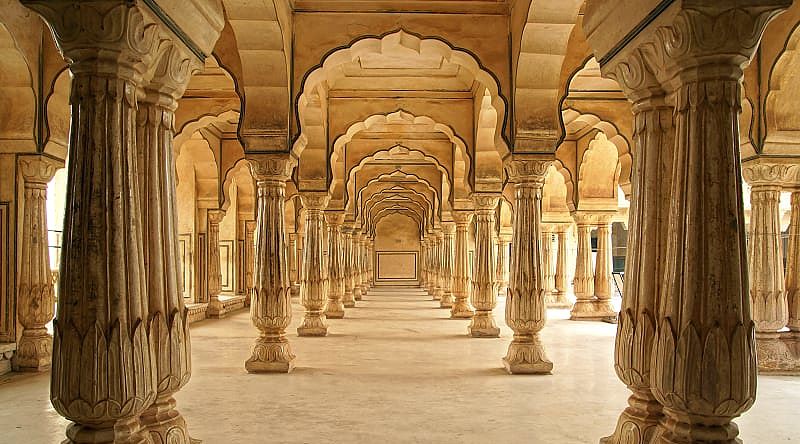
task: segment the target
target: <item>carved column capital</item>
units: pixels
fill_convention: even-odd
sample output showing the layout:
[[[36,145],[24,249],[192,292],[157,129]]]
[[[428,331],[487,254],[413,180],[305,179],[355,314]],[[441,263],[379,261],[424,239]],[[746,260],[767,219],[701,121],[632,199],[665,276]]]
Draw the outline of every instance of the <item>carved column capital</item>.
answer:
[[[207,209],[207,216],[209,225],[218,225],[222,221],[226,214],[225,210],[219,209]]]
[[[329,226],[341,226],[344,222],[344,213],[341,211],[325,211],[324,215],[326,222]]]
[[[443,235],[452,235],[455,233],[456,227],[456,223],[452,222],[443,222],[442,225],[442,231]]]
[[[249,220],[245,221],[245,231],[251,235],[255,231],[256,225],[256,221],[254,220]]]
[[[553,156],[549,155],[545,156],[537,155],[514,155],[510,160],[506,162],[505,168],[511,182],[519,184],[531,184],[541,186],[543,185],[547,175],[547,171],[553,160]]]
[[[472,193],[472,199],[474,204],[476,208],[475,213],[479,214],[487,212],[494,212],[501,197],[501,193]]]
[[[473,211],[455,211],[451,214],[457,227],[462,226],[466,228],[469,224],[471,220],[473,215]]]
[[[19,156],[19,170],[25,182],[25,186],[34,185],[46,186],[54,176],[57,170],[64,167],[63,162],[52,158],[40,155]]]
[[[324,210],[327,206],[330,199],[330,195],[326,192],[300,192],[300,198],[303,205],[307,210],[315,210],[319,211]]]
[[[287,153],[269,153],[265,154],[249,154],[247,157],[253,177],[258,181],[265,181],[272,180],[284,182],[288,181],[291,177],[292,172],[297,163],[296,159]]]
[[[800,165],[798,165],[796,159],[792,159],[787,162],[772,162],[760,159],[743,162],[742,169],[743,179],[754,188],[761,187],[789,188],[800,182]]]

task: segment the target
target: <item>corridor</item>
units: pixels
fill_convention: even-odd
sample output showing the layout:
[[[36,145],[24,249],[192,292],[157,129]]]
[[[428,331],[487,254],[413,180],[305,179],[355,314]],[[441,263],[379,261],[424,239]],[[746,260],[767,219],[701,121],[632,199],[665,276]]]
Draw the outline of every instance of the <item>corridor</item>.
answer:
[[[248,374],[240,364],[249,356],[254,329],[245,310],[221,320],[208,320],[192,325],[193,375],[190,383],[177,396],[179,409],[186,417],[192,436],[206,443],[315,443],[505,443],[580,444],[597,442],[597,437],[611,433],[619,411],[624,407],[628,395],[613,371],[614,324],[568,321],[568,310],[549,310],[550,318],[542,336],[555,367],[553,376],[507,376],[498,357],[507,349],[512,333],[502,320],[505,306],[502,297],[494,313],[502,334],[500,339],[471,339],[465,334],[469,320],[455,320],[421,289],[377,287],[372,289],[342,320],[328,320],[329,336],[317,338],[296,337],[296,328],[302,321],[302,307],[295,302],[292,325],[287,329],[297,360],[292,374]],[[60,442],[67,422],[52,409],[48,399],[49,374],[7,376],[0,383],[0,404],[17,408],[0,410],[1,442],[39,444]],[[800,401],[800,382],[796,378],[760,376],[757,404],[738,421],[744,441],[753,444],[791,443],[796,437],[796,427],[790,418]]]

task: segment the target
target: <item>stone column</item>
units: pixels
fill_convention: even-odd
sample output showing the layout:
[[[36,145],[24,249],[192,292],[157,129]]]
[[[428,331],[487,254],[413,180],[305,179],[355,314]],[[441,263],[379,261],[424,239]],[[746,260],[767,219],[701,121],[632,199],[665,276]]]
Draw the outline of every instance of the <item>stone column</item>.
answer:
[[[254,233],[256,226],[256,221],[247,220],[245,224],[245,279],[246,293],[245,306],[250,307],[254,291],[254,270],[255,246]]]
[[[644,61],[637,52],[633,59],[612,68],[611,73],[622,86],[628,97],[634,100],[634,144],[632,178],[632,197],[630,211],[624,292],[617,330],[615,350],[615,368],[619,378],[631,392],[627,407],[620,416],[613,435],[600,441],[605,444],[653,444],[657,426],[663,418],[662,407],[653,394],[651,387],[653,345],[656,337],[656,321],[664,277],[666,238],[670,201],[671,176],[674,148],[673,108],[665,103],[662,90],[648,71],[636,71],[635,79],[625,76],[629,66],[640,69]]]
[[[541,227],[541,253],[542,257],[541,261],[543,278],[543,285],[544,295],[547,308],[555,306],[555,277],[553,267],[553,236],[552,227],[542,224]]]
[[[419,271],[419,283],[421,288],[425,289],[427,284],[426,249],[426,241],[423,236],[420,240],[420,246],[419,265],[418,263]]]
[[[440,301],[442,297],[443,291],[442,261],[443,259],[443,238],[444,236],[441,228],[436,228],[433,233],[433,246],[434,253],[433,257],[434,261],[433,265],[434,275],[434,285],[432,299],[435,301]]]
[[[791,195],[791,219],[788,232],[789,236],[788,243],[785,288],[786,288],[789,311],[789,317],[788,326],[792,332],[800,332],[800,191],[794,191]]]
[[[506,233],[502,233],[497,236],[498,254],[497,268],[498,292],[498,296],[505,296],[507,292],[509,279],[509,247],[512,237]]]
[[[300,283],[302,278],[303,270],[306,265],[303,260],[304,256],[306,233],[301,231],[302,232],[297,232],[296,237],[295,263],[296,269],[296,286],[298,294],[300,289]]]
[[[342,237],[342,225],[344,218],[344,214],[340,211],[328,211],[324,213],[328,229],[328,274],[329,280],[328,301],[325,311],[326,317],[332,319],[339,319],[344,318],[345,312],[344,298],[345,294],[344,257],[344,251]]]
[[[597,216],[597,233],[598,245],[596,257],[594,280],[594,316],[598,318],[612,318],[616,317],[616,312],[613,307],[611,301],[611,294],[612,268],[613,260],[612,255],[611,220],[609,216]]]
[[[370,287],[373,287],[375,283],[374,265],[375,261],[375,252],[374,239],[370,237],[368,247],[368,262],[367,260],[368,267],[369,283]]]
[[[500,332],[495,323],[494,317],[492,312],[497,305],[497,285],[495,281],[496,259],[493,244],[492,235],[495,225],[495,210],[500,198],[500,194],[490,193],[475,193],[472,198],[476,208],[475,212],[476,224],[476,238],[471,301],[475,312],[468,330],[471,336],[497,338]]]
[[[541,207],[542,191],[548,168],[552,163],[551,159],[515,155],[506,167],[510,181],[514,183],[515,193],[515,207],[513,223],[513,253],[511,259],[511,270],[505,316],[507,325],[514,330],[514,337],[503,360],[506,370],[511,374],[548,374],[553,370],[553,364],[547,357],[538,334],[546,323],[546,310],[544,296],[544,281],[542,269],[540,244],[541,240]]]
[[[162,55],[153,80],[145,89],[145,95],[138,109],[137,139],[143,220],[144,259],[148,296],[148,328],[152,342],[157,386],[157,399],[141,416],[141,422],[155,443],[190,444],[190,440],[185,420],[177,410],[174,396],[191,378],[191,352],[187,310],[183,302],[181,259],[178,249],[176,170],[173,146],[174,132],[174,112],[193,71],[199,68],[199,61],[189,59],[186,52],[173,45]]]
[[[207,309],[207,316],[211,318],[222,318],[225,314],[225,308],[219,298],[221,290],[221,274],[220,255],[219,232],[219,225],[225,215],[225,211],[220,209],[207,209],[208,264],[207,275],[208,279],[207,282],[209,298]]]
[[[366,295],[369,288],[368,265],[367,263],[368,259],[368,238],[366,233],[362,233],[360,237],[360,264],[361,266],[360,281],[362,296]]]
[[[363,291],[361,283],[363,271],[363,257],[362,250],[363,246],[362,239],[362,234],[357,227],[355,228],[352,237],[352,244],[353,248],[352,252],[353,260],[352,274],[354,299],[357,301],[363,300]]]
[[[592,223],[589,217],[580,213],[576,213],[575,218],[577,226],[577,235],[578,239],[575,275],[573,283],[576,300],[571,311],[571,319],[576,320],[596,319],[594,311],[594,268],[592,262],[591,237]]]
[[[152,440],[141,428],[139,416],[156,399],[157,379],[153,340],[148,331],[148,292],[145,277],[143,225],[138,178],[136,136],[137,90],[143,86],[143,75],[152,67],[159,42],[164,37],[149,13],[131,2],[25,1],[27,5],[44,16],[73,76],[70,104],[71,112],[68,177],[57,312],[54,327],[50,398],[56,411],[70,421],[64,443],[148,443]]]
[[[342,302],[346,308],[351,308],[356,306],[355,290],[353,287],[353,225],[342,225],[342,240],[344,260],[342,272],[344,276],[344,298]]]
[[[785,283],[782,242],[780,224],[780,202],[781,184],[790,180],[796,173],[797,165],[764,163],[758,159],[743,164],[743,174],[746,181],[751,184],[751,194],[750,241],[748,251],[750,294],[756,333],[759,372],[779,372],[784,373],[800,370],[799,362],[794,357],[787,343],[782,340],[779,331],[787,326],[789,319],[789,309]]]
[[[292,312],[288,264],[285,246],[284,209],[285,183],[290,177],[295,161],[287,154],[271,154],[254,155],[249,159],[252,174],[256,181],[257,189],[256,229],[255,236],[256,251],[255,266],[255,293],[250,310],[251,321],[260,333],[253,349],[251,358],[246,361],[245,368],[250,373],[272,372],[287,373],[293,369],[294,355],[287,339],[285,330],[291,322]]]
[[[452,308],[454,301],[453,288],[454,250],[454,244],[455,224],[451,222],[444,222],[442,225],[443,240],[442,247],[442,294],[440,304],[440,308]]]
[[[435,301],[435,288],[436,284],[435,263],[435,236],[431,231],[426,238],[427,247],[426,252],[427,286],[427,292]]]
[[[468,246],[468,229],[472,215],[472,211],[454,211],[453,216],[455,224],[455,247],[454,258],[453,289],[454,301],[451,311],[451,318],[458,319],[468,319],[473,317],[473,312],[469,304],[470,288]]]
[[[567,269],[568,263],[568,225],[558,225],[556,229],[557,235],[557,250],[555,268],[554,285],[554,289],[552,293],[552,301],[548,306],[552,308],[569,308],[572,304],[568,296],[569,292],[568,273]]]
[[[324,262],[324,248],[323,244],[324,232],[323,210],[328,205],[329,197],[326,192],[303,192],[299,194],[306,211],[306,239],[303,257],[302,261],[304,265],[301,269],[301,300],[305,310],[304,322],[297,328],[298,336],[327,336],[327,326],[324,321],[324,311],[328,296],[328,270]]]
[[[24,156],[19,158],[19,169],[24,182],[22,237],[20,244],[21,252],[19,266],[17,304],[17,319],[22,327],[22,333],[17,345],[17,351],[14,357],[14,367],[21,371],[44,371],[50,369],[53,337],[47,332],[46,324],[53,319],[55,308],[54,288],[49,256],[46,205],[47,184],[53,177],[60,166],[60,162],[45,156]]]
[[[734,443],[739,432],[732,420],[750,408],[756,398],[756,363],[755,328],[749,303],[739,142],[739,121],[742,69],[754,53],[769,19],[791,3],[784,0],[739,3],[712,2],[695,9],[695,3],[676,3],[657,31],[643,30],[638,43],[645,46],[629,47],[626,51],[647,51],[648,70],[658,76],[675,104],[675,134],[669,218],[666,228],[665,270],[656,320],[656,336],[652,349],[651,388],[656,398],[663,406],[664,416],[656,429],[657,442],[662,444],[707,443]]]
[[[299,296],[299,280],[297,248],[297,233],[288,233],[288,246],[287,250],[288,258],[287,256],[289,271],[291,292],[293,296]]]

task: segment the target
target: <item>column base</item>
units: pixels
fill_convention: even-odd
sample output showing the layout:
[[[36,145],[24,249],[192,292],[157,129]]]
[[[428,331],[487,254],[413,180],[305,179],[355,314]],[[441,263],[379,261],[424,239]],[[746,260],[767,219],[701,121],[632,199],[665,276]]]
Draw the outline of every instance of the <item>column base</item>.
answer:
[[[694,418],[686,413],[671,411],[665,408],[664,415],[654,434],[654,442],[661,444],[689,444],[693,443],[714,444],[742,444],[742,440],[738,438],[739,432],[738,427],[730,417],[722,416],[711,417],[707,416]]]
[[[800,359],[792,352],[789,342],[784,339],[780,333],[768,333],[756,332],[756,346],[758,367],[759,373],[778,375],[800,375]]]
[[[500,335],[500,329],[496,326],[492,312],[479,312],[481,311],[475,313],[472,318],[472,322],[468,328],[469,335],[476,338],[498,338]]]
[[[330,300],[329,298],[324,314],[327,319],[340,319],[344,318],[345,314],[345,306],[341,300]]]
[[[440,301],[442,297],[443,292],[441,288],[439,287],[435,287],[431,296],[432,296],[432,300],[436,301]]]
[[[206,314],[207,318],[223,318],[227,314],[223,303],[217,298],[212,298],[209,302],[207,307]]]
[[[129,417],[127,418],[109,422],[100,427],[96,427],[75,423],[70,424],[67,428],[66,434],[67,438],[62,444],[153,444],[148,435],[141,427],[138,417]]]
[[[305,337],[323,337],[327,335],[328,328],[325,324],[321,313],[306,313],[302,325],[297,328],[298,336]]]
[[[474,312],[469,306],[466,302],[462,302],[456,301],[451,310],[451,319],[470,319],[474,316]]]
[[[553,368],[553,364],[547,357],[543,347],[537,336],[529,336],[516,335],[509,346],[506,357],[503,358],[503,363],[506,370],[509,374],[550,374]]]
[[[369,290],[369,286],[366,284],[362,284],[361,287],[361,292],[362,296],[368,295],[367,294]]]
[[[246,361],[245,368],[249,373],[290,373],[294,367],[294,362],[295,356],[292,352],[288,340],[284,337],[280,338],[272,337],[262,337],[257,340],[253,350],[251,358]]]
[[[546,307],[556,309],[567,309],[572,307],[573,305],[568,296],[567,293],[555,291],[545,296]]]
[[[346,308],[355,308],[356,306],[356,301],[354,300],[352,301],[347,301],[343,302],[343,306]]]
[[[661,405],[654,398],[651,394],[640,394],[634,391],[628,401],[629,405],[622,413],[619,418],[615,431],[612,435],[601,439],[599,444],[655,444],[655,434],[661,419],[663,418]]]
[[[609,301],[599,301],[595,299],[589,300],[580,300],[576,301],[572,308],[571,313],[570,320],[585,320],[590,321],[601,320],[609,318],[616,318],[617,314],[613,309]]]
[[[29,372],[40,372],[49,370],[51,368],[52,356],[52,347],[53,337],[44,329],[25,329],[17,345],[17,349],[13,359],[13,367],[16,371]]]
[[[360,287],[355,287],[353,290],[353,299],[356,301],[360,301],[362,300],[362,296],[361,292]]]
[[[198,440],[192,440],[188,433],[186,422],[180,413],[175,409],[176,403],[172,395],[167,397],[158,399],[141,415],[140,419],[142,428],[149,434],[154,444],[192,444]]]
[[[449,309],[453,307],[454,303],[454,299],[452,293],[443,292],[442,296],[440,300],[440,308],[447,309]]]

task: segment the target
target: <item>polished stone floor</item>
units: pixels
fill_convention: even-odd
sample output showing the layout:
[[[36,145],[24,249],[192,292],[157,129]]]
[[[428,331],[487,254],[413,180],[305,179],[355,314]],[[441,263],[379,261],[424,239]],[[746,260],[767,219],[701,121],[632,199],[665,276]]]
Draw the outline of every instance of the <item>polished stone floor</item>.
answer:
[[[245,311],[224,319],[204,321],[192,326],[194,377],[177,398],[194,437],[209,443],[386,443],[545,443],[549,444],[596,443],[600,437],[611,432],[628,393],[612,371],[613,324],[568,321],[566,310],[552,311],[543,338],[555,367],[553,376],[508,376],[502,369],[501,359],[513,333],[503,323],[502,299],[495,313],[503,331],[501,339],[473,339],[465,336],[468,321],[448,319],[448,313],[418,289],[375,289],[341,320],[329,320],[330,334],[324,338],[298,338],[294,332],[303,314],[297,306],[290,333],[298,368],[290,375],[249,375],[242,367],[256,334]],[[0,442],[33,444],[61,442],[65,422],[48,404],[48,375],[20,375],[0,380]],[[759,397],[753,409],[738,420],[746,444],[800,443],[800,422],[796,417],[800,403],[800,377],[759,377]]]

